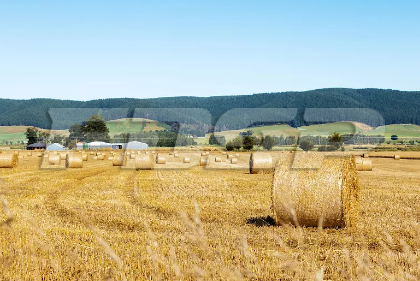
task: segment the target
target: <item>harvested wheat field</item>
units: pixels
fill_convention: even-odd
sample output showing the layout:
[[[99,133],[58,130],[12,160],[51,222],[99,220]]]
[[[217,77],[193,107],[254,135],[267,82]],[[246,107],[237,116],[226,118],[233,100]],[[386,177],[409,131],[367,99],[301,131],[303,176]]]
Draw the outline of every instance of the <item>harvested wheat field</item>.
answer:
[[[135,159],[127,159],[127,168],[113,165],[113,161],[88,158],[80,169],[66,169],[65,164],[49,165],[48,158],[28,157],[20,159],[17,167],[0,169],[0,262],[1,280],[358,280],[420,280],[420,246],[420,160],[372,158],[374,171],[359,172],[359,218],[357,227],[331,228],[305,227],[288,225],[274,226],[271,198],[273,174],[250,174],[246,165],[250,154],[241,153],[235,168],[223,157],[224,162],[214,162],[214,155],[209,156],[213,160],[209,168],[198,166],[201,152],[180,152],[178,159],[166,153],[167,164],[156,164],[154,170],[135,170]],[[274,161],[287,158],[287,153],[271,153]],[[171,166],[176,167],[188,166],[190,169],[166,169]],[[192,163],[183,163],[183,157],[189,157]]]

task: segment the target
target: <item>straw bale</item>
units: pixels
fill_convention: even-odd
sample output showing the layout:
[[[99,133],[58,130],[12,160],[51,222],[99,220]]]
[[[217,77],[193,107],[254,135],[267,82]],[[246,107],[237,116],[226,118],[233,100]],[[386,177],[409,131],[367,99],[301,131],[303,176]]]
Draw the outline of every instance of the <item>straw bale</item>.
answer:
[[[237,158],[231,158],[231,164],[237,164],[238,162]]]
[[[97,160],[104,160],[105,158],[105,156],[101,154],[96,156],[97,158]]]
[[[268,153],[263,153],[259,152],[261,153],[251,153],[249,164],[250,174],[254,174],[271,173],[273,170],[273,161],[272,156]]]
[[[222,159],[219,157],[215,157],[215,162],[221,162]]]
[[[368,153],[364,153],[363,156],[363,158],[369,158],[369,154]]]
[[[125,155],[120,154],[116,154],[113,159],[113,166],[125,166],[127,161],[127,157],[123,156]]]
[[[372,171],[373,166],[372,164],[372,160],[365,158],[363,158],[359,156],[355,156],[355,160],[356,166],[357,171]]]
[[[82,156],[78,153],[70,153],[66,155],[65,164],[66,168],[81,168],[83,167],[83,163]]]
[[[190,163],[190,161],[191,161],[189,157],[184,157],[183,159],[183,163]]]
[[[166,158],[163,156],[157,155],[156,158],[156,164],[166,164]]]
[[[49,165],[60,165],[61,163],[61,156],[57,154],[50,154],[48,158],[48,161]]]
[[[61,159],[62,160],[66,160],[67,153],[63,152],[65,153],[61,153],[59,154]]]
[[[82,157],[83,162],[84,161],[88,161],[88,154],[83,154],[81,155]]]
[[[136,154],[132,153],[134,154],[130,154],[130,159],[135,159],[136,158]]]
[[[15,168],[18,164],[19,159],[17,154],[15,153],[1,153],[0,156],[0,168]]]
[[[359,190],[358,179],[355,160],[353,156],[347,157],[325,157],[322,164],[322,168],[318,169],[296,169],[290,168],[293,160],[293,155],[290,155],[286,161],[282,164],[278,161],[275,168],[272,187],[272,198],[274,217],[277,224],[289,224],[314,227],[318,226],[329,227],[333,227],[356,226],[358,218],[358,208]]]
[[[140,154],[136,156],[135,161],[135,166],[136,170],[151,170],[154,168],[154,164],[153,157],[149,155],[144,154]]]
[[[394,159],[396,160],[400,160],[401,159],[400,155],[394,155]]]
[[[199,165],[202,166],[209,166],[210,163],[209,158],[210,157],[201,157],[200,160]]]

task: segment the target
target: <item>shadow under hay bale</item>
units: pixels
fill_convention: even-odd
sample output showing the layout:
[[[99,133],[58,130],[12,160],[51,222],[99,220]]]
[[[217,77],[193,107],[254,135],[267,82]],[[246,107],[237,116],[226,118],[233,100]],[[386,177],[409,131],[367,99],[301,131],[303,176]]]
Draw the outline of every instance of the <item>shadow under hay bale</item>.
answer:
[[[248,218],[246,223],[249,224],[254,225],[258,227],[264,227],[275,226],[276,224],[276,223],[273,217],[269,216],[265,217],[260,216],[262,217],[254,217]]]
[[[352,227],[357,225],[358,217],[358,213],[359,187],[355,161],[353,156],[347,157],[335,157],[329,156],[324,158],[321,169],[290,169],[293,159],[293,155],[290,155],[284,164],[276,163],[272,187],[272,199],[274,216],[277,225],[286,224],[314,227],[320,226],[325,227]]]

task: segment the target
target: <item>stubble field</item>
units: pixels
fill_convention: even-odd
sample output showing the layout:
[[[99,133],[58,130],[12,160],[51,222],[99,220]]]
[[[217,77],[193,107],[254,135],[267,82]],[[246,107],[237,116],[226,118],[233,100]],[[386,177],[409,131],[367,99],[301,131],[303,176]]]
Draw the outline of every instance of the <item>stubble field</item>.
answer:
[[[420,246],[420,161],[372,158],[374,168],[372,172],[359,172],[360,190],[359,224],[357,228],[327,229],[274,226],[271,217],[271,187],[272,175],[250,175],[247,169],[235,169],[227,163],[221,163],[219,167],[207,168],[195,166],[190,169],[158,169],[150,171],[139,171],[112,166],[111,160],[88,160],[82,169],[40,169],[40,158],[34,156],[20,159],[19,167],[12,169],[0,169],[0,195],[3,206],[0,210],[0,280],[352,280],[420,280]],[[245,167],[250,154],[240,154],[238,167]],[[221,156],[213,151],[209,157]]]

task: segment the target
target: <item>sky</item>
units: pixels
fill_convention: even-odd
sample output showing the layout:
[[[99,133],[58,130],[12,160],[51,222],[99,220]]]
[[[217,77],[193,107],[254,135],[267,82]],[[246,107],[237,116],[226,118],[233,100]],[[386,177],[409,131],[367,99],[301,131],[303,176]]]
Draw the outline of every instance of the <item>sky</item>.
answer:
[[[182,96],[246,95],[256,93],[296,91],[335,87],[356,88],[377,88],[420,91],[420,1],[355,0],[349,1],[297,0],[281,1],[227,1],[182,1],[120,1],[94,0],[86,1],[0,0],[0,97],[17,99],[40,98],[53,98],[77,100],[124,97],[143,98]]]

